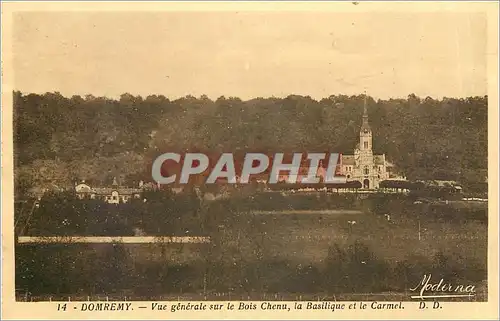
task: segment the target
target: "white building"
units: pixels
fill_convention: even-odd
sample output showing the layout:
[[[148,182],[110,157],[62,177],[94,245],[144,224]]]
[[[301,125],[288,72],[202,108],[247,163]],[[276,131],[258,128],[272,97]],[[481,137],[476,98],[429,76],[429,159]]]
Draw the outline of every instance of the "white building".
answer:
[[[92,187],[87,184],[83,181],[82,183],[76,185],[75,189],[77,196],[81,199],[87,198],[94,199],[100,199],[106,201],[107,203],[114,204],[125,203],[129,201],[133,198],[140,198],[142,188],[133,188],[123,187],[119,186],[115,178],[111,187]]]

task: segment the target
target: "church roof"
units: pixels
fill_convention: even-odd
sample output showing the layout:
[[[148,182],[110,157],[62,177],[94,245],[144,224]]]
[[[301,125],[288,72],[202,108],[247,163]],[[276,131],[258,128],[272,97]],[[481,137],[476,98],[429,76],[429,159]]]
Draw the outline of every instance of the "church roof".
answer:
[[[355,162],[354,155],[342,155],[342,165],[355,165]]]
[[[355,160],[354,155],[342,155],[342,165],[355,165]],[[375,155],[373,156],[374,164],[377,165],[384,165],[384,155]],[[387,163],[386,161],[385,165]]]

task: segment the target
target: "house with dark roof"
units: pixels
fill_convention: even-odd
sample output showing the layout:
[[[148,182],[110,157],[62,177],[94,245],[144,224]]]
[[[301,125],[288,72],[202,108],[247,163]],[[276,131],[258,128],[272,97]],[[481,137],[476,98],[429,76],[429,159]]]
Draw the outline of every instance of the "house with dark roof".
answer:
[[[87,198],[92,199],[99,199],[111,204],[127,203],[129,201],[134,198],[140,198],[141,193],[143,189],[141,182],[139,188],[133,188],[120,186],[117,182],[116,178],[114,178],[112,186],[106,187],[92,187],[83,181],[75,186],[75,191],[79,199]]]

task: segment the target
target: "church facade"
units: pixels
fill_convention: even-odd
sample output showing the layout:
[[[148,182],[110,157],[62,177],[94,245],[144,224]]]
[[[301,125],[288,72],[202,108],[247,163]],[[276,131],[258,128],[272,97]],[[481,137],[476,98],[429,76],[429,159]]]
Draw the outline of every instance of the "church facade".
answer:
[[[393,175],[393,164],[387,161],[385,154],[379,155],[374,155],[373,150],[373,134],[368,119],[366,96],[365,96],[363,117],[359,135],[359,142],[354,150],[354,155],[342,155],[341,160],[341,174],[345,176],[347,181],[359,181],[363,189],[378,189],[381,181],[387,180],[404,179],[404,178]]]

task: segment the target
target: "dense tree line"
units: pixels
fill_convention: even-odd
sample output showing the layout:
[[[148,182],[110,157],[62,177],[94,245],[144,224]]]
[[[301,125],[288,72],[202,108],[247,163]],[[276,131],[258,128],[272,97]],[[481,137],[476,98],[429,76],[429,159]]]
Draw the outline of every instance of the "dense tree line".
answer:
[[[109,183],[115,176],[124,181],[135,182],[140,179],[150,179],[150,165],[153,158],[159,154],[168,151],[203,150],[214,152],[261,151],[332,151],[351,154],[358,140],[364,96],[335,95],[317,101],[309,97],[291,96],[284,98],[258,98],[246,101],[233,97],[221,97],[214,101],[205,96],[198,98],[189,96],[172,101],[163,96],[152,95],[145,98],[124,93],[118,100],[91,96],[66,98],[58,93],[26,94],[14,91],[14,134],[17,189],[21,193],[31,186],[50,184],[69,187],[77,179],[87,179],[99,184]],[[468,182],[484,182],[487,166],[487,97],[445,98],[439,100],[428,97],[423,99],[410,94],[406,99],[375,100],[367,97],[370,120],[374,135],[374,152],[384,153],[411,179],[455,179]]]

